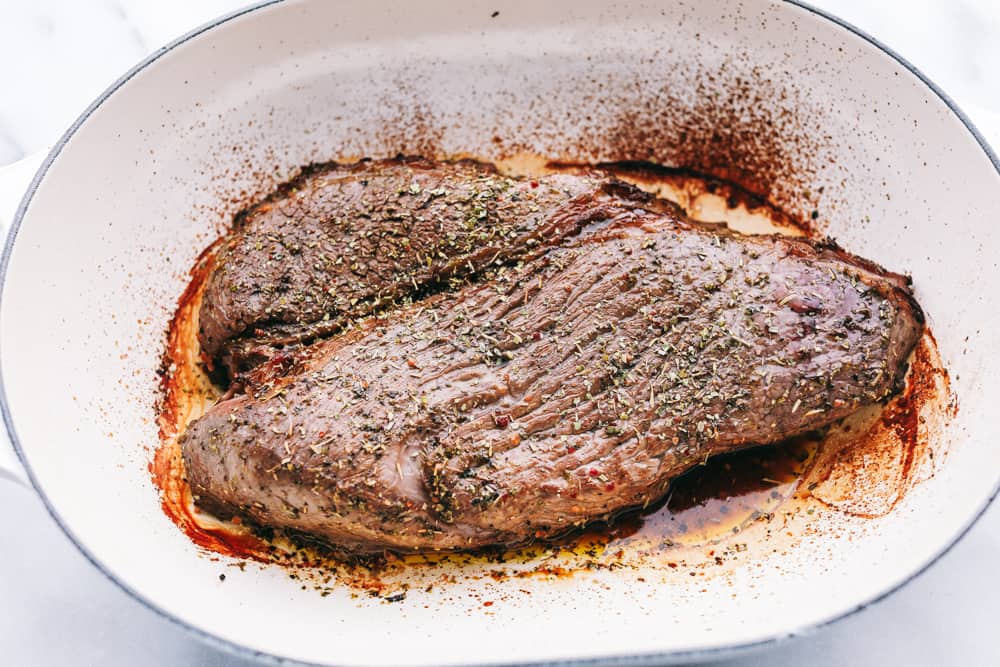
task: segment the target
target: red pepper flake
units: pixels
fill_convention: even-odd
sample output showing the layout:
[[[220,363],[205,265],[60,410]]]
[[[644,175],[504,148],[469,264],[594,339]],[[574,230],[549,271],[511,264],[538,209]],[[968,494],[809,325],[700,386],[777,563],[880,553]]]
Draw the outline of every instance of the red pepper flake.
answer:
[[[498,428],[506,428],[510,424],[511,420],[510,415],[506,414],[494,414],[494,422]]]
[[[483,604],[484,607],[489,607],[493,605],[494,604],[493,601],[484,601]]]
[[[534,180],[530,182],[530,187],[533,189],[538,187],[539,185],[538,181],[534,181]]]
[[[595,468],[591,468],[589,471],[589,475],[592,477],[598,477],[600,474],[599,470]]]
[[[532,334],[532,340],[537,341],[541,340],[541,336],[542,337],[540,332],[537,331]]]
[[[408,358],[406,363],[410,368],[414,368],[414,369],[418,368],[418,366],[417,361],[413,358]]]
[[[615,487],[614,483],[610,482],[606,484],[605,489],[608,493],[609,492],[613,491]]]

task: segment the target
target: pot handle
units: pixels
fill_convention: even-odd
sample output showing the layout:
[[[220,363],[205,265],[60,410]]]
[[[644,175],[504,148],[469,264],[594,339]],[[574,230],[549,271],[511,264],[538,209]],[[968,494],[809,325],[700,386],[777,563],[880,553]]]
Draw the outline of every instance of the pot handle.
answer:
[[[0,167],[0,237],[5,239],[18,206],[24,193],[48,151],[46,150],[27,157],[11,165]],[[14,448],[5,427],[0,426],[0,479],[13,481],[30,487],[30,481],[24,466]]]
[[[18,483],[29,488],[31,484],[26,471],[6,433],[6,428],[0,431],[0,472],[0,480],[7,480]]]

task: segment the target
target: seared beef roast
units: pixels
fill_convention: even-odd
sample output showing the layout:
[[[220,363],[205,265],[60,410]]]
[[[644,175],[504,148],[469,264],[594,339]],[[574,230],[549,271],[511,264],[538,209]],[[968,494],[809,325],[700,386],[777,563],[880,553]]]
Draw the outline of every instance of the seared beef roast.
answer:
[[[370,163],[315,173],[249,213],[226,246],[202,307],[201,339],[207,353],[225,355],[234,343],[270,346],[327,335],[353,317],[382,310],[298,351],[291,364],[223,400],[190,425],[180,440],[188,478],[199,505],[225,518],[238,515],[263,525],[308,533],[350,552],[466,549],[553,536],[569,528],[663,496],[671,479],[714,454],[803,434],[890,396],[901,385],[907,358],[923,329],[923,316],[904,279],[828,244],[774,236],[748,236],[688,221],[670,206],[595,175],[566,176],[533,182],[508,180],[475,163]]]
[[[596,199],[620,208],[628,197],[607,198],[596,176],[560,174],[521,182],[500,176],[493,167],[472,161],[437,163],[414,158],[312,169],[237,219],[236,229],[219,251],[206,289],[199,320],[201,349],[236,376],[271,357],[275,348],[340,330],[346,319],[385,309],[425,291],[459,287],[462,280],[491,264],[505,262],[532,248],[557,240],[588,222],[586,216],[605,216]],[[594,206],[565,208],[567,201],[582,195]]]

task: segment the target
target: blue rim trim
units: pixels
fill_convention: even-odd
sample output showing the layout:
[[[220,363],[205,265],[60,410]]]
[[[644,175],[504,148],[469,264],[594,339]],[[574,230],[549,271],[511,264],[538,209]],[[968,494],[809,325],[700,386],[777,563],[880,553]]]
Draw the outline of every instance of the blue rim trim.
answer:
[[[612,664],[641,666],[725,658],[786,643],[790,640],[815,633],[882,601],[918,577],[939,561],[964,537],[1000,494],[1000,478],[986,502],[946,546],[926,563],[896,585],[840,614],[826,620],[761,640],[705,649],[525,663],[489,663],[497,667],[568,667],[572,666],[593,667]],[[16,453],[31,483],[52,518],[82,554],[95,568],[132,598],[158,615],[209,644],[233,654],[279,665],[329,665],[318,663],[308,663],[256,650],[210,633],[174,616],[117,578],[89,551],[63,521],[38,483],[21,447],[10,412],[2,369],[0,365],[0,412]],[[0,305],[2,300],[13,247],[25,213],[40,183],[51,165],[75,133],[100,105],[137,74],[164,55],[194,38],[227,22],[263,8],[284,2],[284,0],[265,0],[220,17],[193,30],[157,50],[135,66],[103,92],[76,120],[53,147],[36,173],[17,210],[0,259]],[[831,22],[880,50],[894,60],[925,85],[950,109],[972,135],[1000,176],[1000,160],[975,126],[950,97],[911,63],[884,44],[846,21],[799,0],[781,0]]]

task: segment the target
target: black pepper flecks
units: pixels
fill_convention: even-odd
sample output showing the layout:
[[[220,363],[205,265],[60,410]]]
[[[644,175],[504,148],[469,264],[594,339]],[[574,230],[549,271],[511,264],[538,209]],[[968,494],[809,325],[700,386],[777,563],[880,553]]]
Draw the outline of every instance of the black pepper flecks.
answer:
[[[345,333],[315,344],[295,367],[217,405],[181,439],[191,486],[203,503],[266,524],[318,535],[351,551],[457,549],[543,538],[629,506],[641,506],[662,495],[671,478],[715,453],[812,430],[890,395],[897,387],[923,321],[903,279],[825,243],[741,235],[688,222],[658,203],[601,186],[595,194],[569,197],[539,218],[541,224],[574,232],[544,237],[468,271],[458,282],[424,298],[345,322]],[[482,197],[474,195],[460,217],[469,232],[478,230]],[[426,183],[390,193],[369,191],[368,198],[418,197]]]

